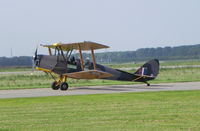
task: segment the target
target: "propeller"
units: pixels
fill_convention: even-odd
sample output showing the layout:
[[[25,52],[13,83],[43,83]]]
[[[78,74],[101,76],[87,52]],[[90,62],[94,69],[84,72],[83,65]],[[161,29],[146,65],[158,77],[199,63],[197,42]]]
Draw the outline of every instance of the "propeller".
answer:
[[[37,57],[38,45],[37,46],[33,57],[32,64],[32,71],[34,71],[36,64]]]
[[[34,56],[33,55],[34,59],[33,58],[34,62],[36,61],[37,57],[37,55],[38,45],[37,45]]]

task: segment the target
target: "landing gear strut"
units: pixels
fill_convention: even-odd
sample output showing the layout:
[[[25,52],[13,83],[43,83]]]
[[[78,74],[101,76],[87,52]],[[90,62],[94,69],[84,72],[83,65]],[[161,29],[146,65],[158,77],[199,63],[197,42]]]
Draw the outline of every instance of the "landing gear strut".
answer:
[[[68,85],[66,81],[68,79],[66,78],[68,77],[64,76],[61,75],[58,81],[55,80],[52,84],[51,88],[54,90],[58,90],[60,87],[60,90],[64,91],[68,89]]]

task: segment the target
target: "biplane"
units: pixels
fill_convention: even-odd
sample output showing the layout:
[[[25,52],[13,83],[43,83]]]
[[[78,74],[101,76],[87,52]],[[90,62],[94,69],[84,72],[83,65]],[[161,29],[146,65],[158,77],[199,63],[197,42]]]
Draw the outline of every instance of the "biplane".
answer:
[[[54,81],[50,87],[54,90],[67,90],[68,88],[67,78],[82,79],[100,79],[113,80],[126,81],[143,82],[147,84],[147,87],[151,85],[147,82],[156,78],[159,72],[159,61],[156,59],[151,60],[138,69],[134,74],[130,73],[117,69],[115,69],[101,65],[96,63],[94,54],[94,50],[109,48],[108,46],[93,42],[87,41],[82,42],[65,44],[60,43],[56,43],[52,45],[41,45],[42,47],[46,47],[48,50],[49,55],[41,55],[37,54],[37,50],[36,48],[34,59],[34,64],[36,69],[39,70],[43,71],[51,75],[54,80]],[[84,60],[83,58],[82,51],[91,51],[92,61],[88,59]],[[73,50],[77,50],[79,55],[79,58],[75,58],[72,54]]]

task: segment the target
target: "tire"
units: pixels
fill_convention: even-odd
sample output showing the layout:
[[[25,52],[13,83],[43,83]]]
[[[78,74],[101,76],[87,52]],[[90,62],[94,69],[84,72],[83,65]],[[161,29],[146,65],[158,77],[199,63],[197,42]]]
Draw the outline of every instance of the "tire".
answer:
[[[62,82],[60,85],[60,90],[64,90],[63,91],[68,89],[68,84],[66,82]]]
[[[54,81],[51,86],[51,87],[53,90],[57,90],[61,87],[55,85],[58,83],[55,81]]]

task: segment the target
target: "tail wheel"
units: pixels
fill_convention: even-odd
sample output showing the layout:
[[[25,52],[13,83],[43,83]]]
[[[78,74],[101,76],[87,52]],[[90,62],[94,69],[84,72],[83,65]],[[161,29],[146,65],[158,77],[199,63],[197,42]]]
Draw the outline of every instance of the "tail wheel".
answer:
[[[54,81],[51,86],[51,87],[53,90],[57,90],[61,87],[55,85],[57,85],[57,83],[58,82]]]
[[[147,86],[150,86],[150,82],[149,84],[147,81],[143,82],[147,84]]]
[[[68,88],[68,84],[66,82],[62,82],[60,85],[60,90],[67,90]]]

